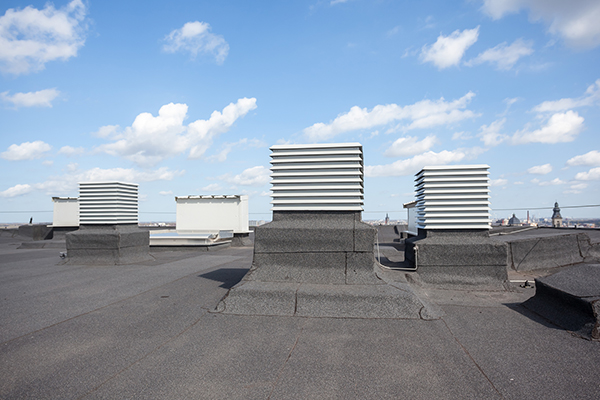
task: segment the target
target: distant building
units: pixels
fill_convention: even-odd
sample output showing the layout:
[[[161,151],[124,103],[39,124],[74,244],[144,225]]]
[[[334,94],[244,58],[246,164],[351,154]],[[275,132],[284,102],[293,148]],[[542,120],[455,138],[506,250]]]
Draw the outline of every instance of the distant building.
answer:
[[[389,220],[389,216],[386,212],[385,222],[384,223],[385,225],[389,225],[390,219]]]
[[[522,225],[521,220],[520,222],[519,217],[518,219],[514,213],[510,219],[509,218],[508,225],[511,226],[518,226]]]
[[[553,209],[552,222],[552,227],[556,227],[555,228],[563,226],[562,221],[562,217],[560,213],[560,209],[557,202],[556,201]]]

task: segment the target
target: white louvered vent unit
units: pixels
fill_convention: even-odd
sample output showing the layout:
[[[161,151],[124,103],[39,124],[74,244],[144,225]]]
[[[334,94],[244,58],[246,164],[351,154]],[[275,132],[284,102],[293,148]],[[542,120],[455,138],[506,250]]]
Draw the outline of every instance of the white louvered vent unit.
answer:
[[[421,229],[490,229],[491,225],[490,213],[489,178],[488,165],[456,165],[452,166],[436,166],[424,167],[415,177],[417,198],[417,227]]]
[[[364,200],[364,167],[361,143],[342,143],[340,144],[277,145],[271,147],[271,155],[272,211],[362,211]]]
[[[138,224],[138,184],[115,182],[87,182],[79,184],[79,212],[80,224]]]

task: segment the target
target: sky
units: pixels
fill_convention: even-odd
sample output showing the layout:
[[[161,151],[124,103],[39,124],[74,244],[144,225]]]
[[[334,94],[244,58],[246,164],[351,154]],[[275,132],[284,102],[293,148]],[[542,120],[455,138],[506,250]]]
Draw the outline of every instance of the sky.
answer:
[[[414,176],[424,165],[485,164],[490,166],[492,218],[523,217],[550,217],[555,200],[561,205],[563,218],[600,217],[600,40],[600,3],[596,0],[531,0],[395,1],[391,0],[229,1],[146,1],[78,0],[53,2],[4,0],[0,8],[0,222],[52,221],[52,196],[78,197],[78,182],[118,180],[140,184],[139,221],[175,221],[175,196],[207,194],[249,194],[250,220],[270,220],[270,145],[283,144],[361,142],[365,161],[365,201],[363,219],[406,219],[403,204],[414,200]]]

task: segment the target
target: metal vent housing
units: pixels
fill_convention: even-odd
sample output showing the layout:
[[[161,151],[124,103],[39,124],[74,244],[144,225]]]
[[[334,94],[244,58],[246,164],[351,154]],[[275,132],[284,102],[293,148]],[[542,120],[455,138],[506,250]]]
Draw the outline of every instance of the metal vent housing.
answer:
[[[138,184],[119,182],[85,182],[79,184],[79,214],[80,224],[94,225],[107,224],[138,224]]]
[[[271,162],[272,206],[271,210],[276,211],[362,211],[364,202],[364,167],[362,145],[358,143],[339,143],[335,144],[277,145],[271,147]]]
[[[424,167],[416,176],[415,180],[417,199],[417,227],[421,229],[491,229],[491,223],[490,214],[489,165],[472,165],[434,166]]]

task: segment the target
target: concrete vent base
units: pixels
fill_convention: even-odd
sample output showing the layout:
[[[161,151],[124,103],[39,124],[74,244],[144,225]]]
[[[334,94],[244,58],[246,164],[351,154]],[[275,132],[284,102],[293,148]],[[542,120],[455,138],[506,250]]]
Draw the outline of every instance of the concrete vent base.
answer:
[[[423,283],[447,285],[484,285],[489,288],[495,286],[502,288],[508,279],[507,270],[508,249],[505,243],[490,240],[488,230],[420,230],[418,237],[406,239],[406,259],[411,265],[415,266],[415,247],[418,248],[416,259],[417,273]]]
[[[256,228],[253,264],[251,269],[241,282],[233,288],[217,307],[217,311],[230,314],[308,316],[319,317],[392,318],[422,318],[429,313],[423,311],[425,307],[407,284],[401,289],[387,285],[375,275],[376,262],[373,252],[376,230],[361,221],[360,212],[318,212],[274,211],[273,222]]]
[[[247,281],[233,287],[228,296],[223,299],[217,307],[217,311],[230,314],[257,315],[270,315],[312,317],[356,318],[434,319],[439,318],[427,308],[407,285],[404,290],[388,285],[335,285],[288,283],[281,282],[275,285],[269,282]]]
[[[116,225],[81,225],[79,230],[65,234],[68,260],[68,264],[91,264],[114,265],[129,264],[153,259],[149,254],[149,231],[139,229],[138,224],[120,224]]]

